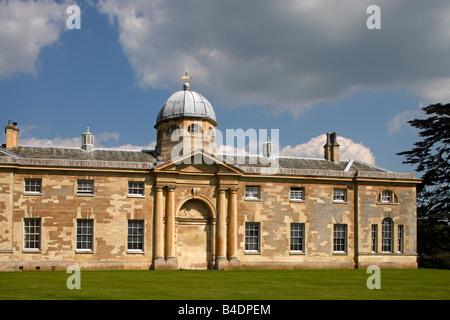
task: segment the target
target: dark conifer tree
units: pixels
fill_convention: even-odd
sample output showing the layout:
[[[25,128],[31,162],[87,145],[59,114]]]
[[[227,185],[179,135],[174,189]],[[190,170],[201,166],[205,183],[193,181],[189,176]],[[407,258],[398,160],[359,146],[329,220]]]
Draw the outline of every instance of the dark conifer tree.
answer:
[[[418,185],[417,194],[418,236],[418,253],[422,259],[426,256],[430,257],[447,252],[450,257],[450,163],[450,104],[433,104],[422,109],[429,117],[425,119],[417,119],[407,122],[412,126],[420,130],[419,134],[422,140],[415,143],[413,150],[397,153],[407,158],[403,163],[416,165],[416,171],[422,174],[422,183]]]

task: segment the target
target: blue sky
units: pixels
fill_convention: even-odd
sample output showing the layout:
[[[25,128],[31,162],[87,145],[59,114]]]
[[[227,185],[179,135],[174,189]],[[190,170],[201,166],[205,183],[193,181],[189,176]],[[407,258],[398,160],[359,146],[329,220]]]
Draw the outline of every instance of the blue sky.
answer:
[[[19,123],[21,145],[79,146],[81,135],[89,125],[99,146],[128,148],[151,147],[156,139],[155,122],[159,109],[172,93],[182,89],[181,76],[187,71],[191,76],[190,88],[204,95],[214,106],[220,129],[279,129],[280,152],[285,155],[322,157],[323,133],[337,131],[342,157],[356,158],[396,172],[413,172],[413,168],[403,163],[397,152],[409,150],[418,138],[418,132],[406,124],[407,120],[424,116],[419,108],[432,103],[447,103],[449,98],[450,28],[446,18],[450,12],[450,5],[444,1],[433,1],[431,5],[416,1],[361,1],[356,5],[351,1],[341,1],[339,7],[332,1],[259,1],[257,6],[237,1],[123,1],[115,0],[66,2],[45,0],[41,1],[0,1],[0,119],[6,127],[8,119]],[[81,7],[81,29],[67,30],[67,5],[75,3]],[[370,4],[377,4],[381,9],[381,30],[369,30],[365,22],[371,15],[365,11]],[[2,132],[1,144],[6,140]]]

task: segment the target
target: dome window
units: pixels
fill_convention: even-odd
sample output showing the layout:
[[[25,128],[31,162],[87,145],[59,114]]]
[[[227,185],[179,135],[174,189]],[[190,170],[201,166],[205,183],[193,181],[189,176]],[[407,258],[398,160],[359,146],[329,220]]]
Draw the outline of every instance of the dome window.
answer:
[[[199,125],[194,123],[194,124],[189,125],[188,130],[189,133],[202,133],[202,129]]]

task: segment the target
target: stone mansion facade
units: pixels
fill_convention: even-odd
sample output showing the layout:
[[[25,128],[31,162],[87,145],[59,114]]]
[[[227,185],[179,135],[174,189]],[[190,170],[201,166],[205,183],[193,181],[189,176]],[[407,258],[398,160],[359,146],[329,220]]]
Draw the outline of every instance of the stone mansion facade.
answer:
[[[224,156],[217,154],[215,140],[217,124],[214,111],[208,100],[200,94],[190,90],[187,81],[182,90],[174,93],[161,108],[156,121],[157,143],[155,150],[132,151],[95,148],[94,136],[89,130],[83,134],[80,148],[27,147],[18,145],[19,127],[10,121],[5,129],[6,143],[0,147],[0,270],[64,270],[75,263],[82,269],[173,269],[316,268],[364,268],[373,264],[387,268],[417,268],[416,241],[416,184],[420,182],[413,174],[393,173],[356,160],[339,161],[339,146],[335,132],[328,135],[322,159],[279,157],[272,154],[270,141],[266,144],[264,155]]]

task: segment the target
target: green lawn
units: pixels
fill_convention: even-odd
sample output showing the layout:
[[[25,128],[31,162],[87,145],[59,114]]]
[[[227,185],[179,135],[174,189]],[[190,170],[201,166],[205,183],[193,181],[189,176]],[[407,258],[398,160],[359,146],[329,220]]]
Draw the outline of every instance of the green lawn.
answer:
[[[426,269],[410,270],[389,270],[381,269],[381,289],[369,290],[365,284],[370,275],[364,270],[250,270],[226,271],[81,271],[81,289],[69,290],[65,284],[70,274],[63,271],[42,271],[0,272],[0,300],[13,299],[144,299],[218,300],[243,299],[259,300],[352,299],[450,299],[450,271]]]

